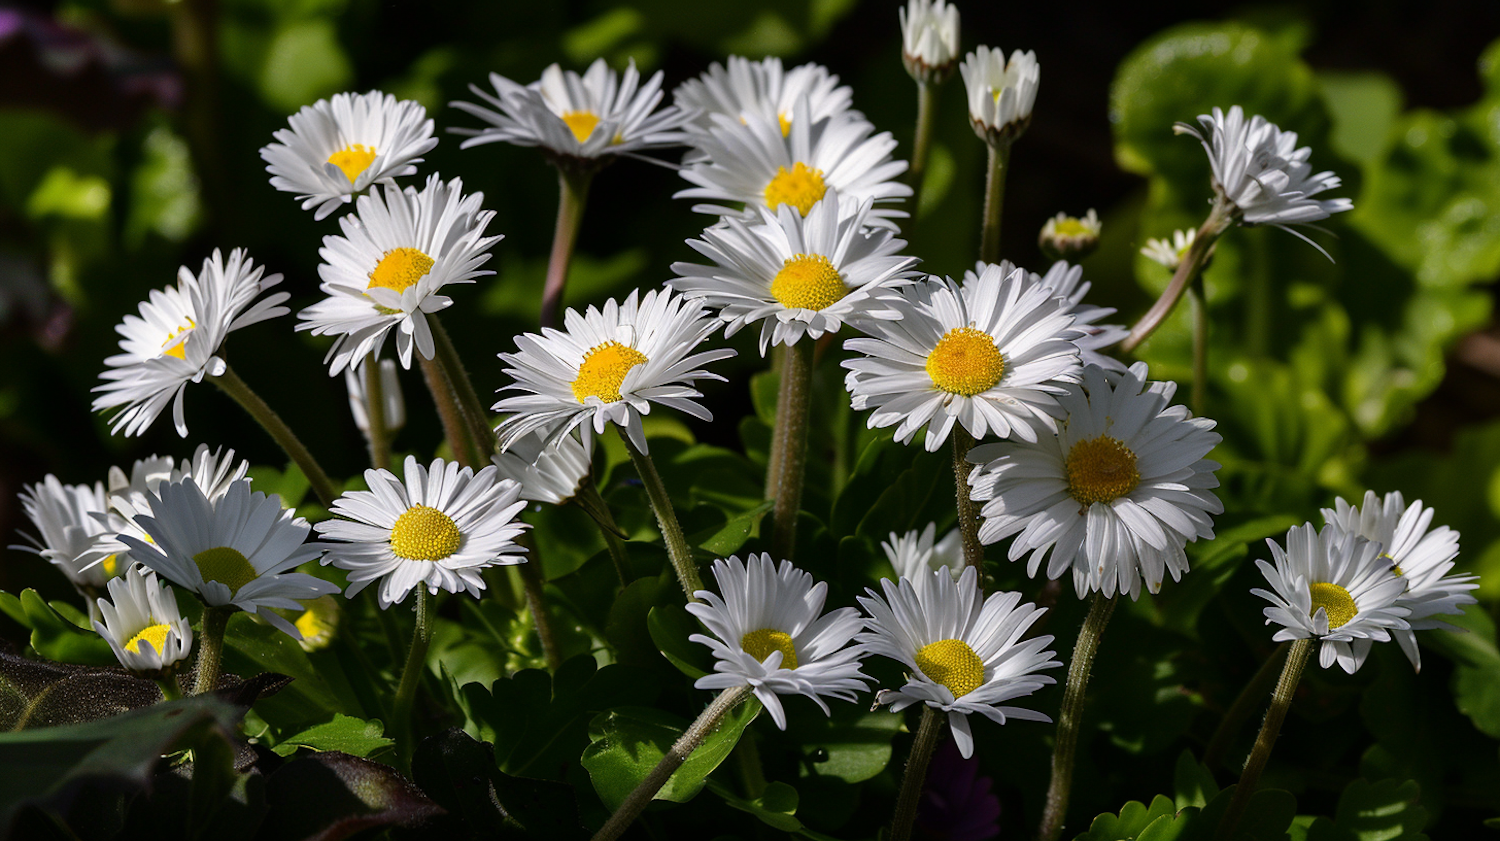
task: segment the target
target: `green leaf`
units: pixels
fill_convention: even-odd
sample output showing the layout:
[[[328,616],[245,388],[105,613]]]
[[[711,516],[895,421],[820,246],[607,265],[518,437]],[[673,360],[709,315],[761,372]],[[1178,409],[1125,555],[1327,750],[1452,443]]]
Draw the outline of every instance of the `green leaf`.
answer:
[[[750,510],[727,519],[723,525],[711,530],[711,535],[701,532],[690,537],[690,542],[715,557],[727,557],[739,551],[749,539],[757,533],[759,524],[766,514],[770,512],[774,505],[774,501],[764,501]]]
[[[330,678],[342,674],[333,670],[316,668],[296,640],[276,628],[258,622],[243,612],[232,615],[226,630],[223,666],[226,671],[246,677],[263,672],[273,672],[289,676],[294,680],[285,690],[257,704],[256,713],[282,732],[296,732],[328,720],[329,714],[337,712],[359,712],[362,706],[346,684],[330,685]]]
[[[289,112],[348,87],[353,78],[353,69],[338,39],[332,23],[327,20],[313,19],[289,23],[274,34],[267,48],[258,81],[262,97],[273,107]]]
[[[711,781],[709,785],[712,791],[721,797],[732,807],[750,813],[769,826],[782,832],[805,834],[803,824],[795,815],[799,802],[798,790],[787,784],[778,781],[769,783],[760,797],[747,799],[736,796],[726,787]]]
[[[285,738],[272,749],[281,756],[289,756],[302,747],[317,751],[340,751],[354,756],[367,757],[393,746],[394,742],[383,735],[383,724],[378,720],[365,720],[336,713],[331,721],[317,725]]]
[[[647,626],[651,637],[662,655],[689,678],[696,679],[712,671],[713,658],[707,647],[687,638],[693,634],[702,633],[703,629],[695,618],[678,604],[662,604],[652,608],[647,617]]]
[[[1203,807],[1219,793],[1219,789],[1211,772],[1195,759],[1191,751],[1185,750],[1179,755],[1174,774],[1175,807],[1180,810],[1190,806]]]
[[[1419,804],[1421,790],[1415,781],[1382,780],[1371,783],[1362,778],[1350,783],[1340,796],[1335,819],[1336,824],[1361,841],[1427,841],[1421,830],[1427,822],[1427,813]]]
[[[278,768],[266,782],[266,798],[270,808],[260,837],[340,839],[369,828],[395,826],[416,826],[441,814],[443,810],[411,782],[386,765],[334,751],[310,754]]]
[[[1117,814],[1105,813],[1096,817],[1085,834],[1079,835],[1076,841],[1119,841],[1136,838],[1151,824],[1161,818],[1170,818],[1177,813],[1173,801],[1163,796],[1156,796],[1149,807],[1138,801],[1129,801]]]
[[[561,783],[520,778],[504,774],[496,766],[492,745],[475,740],[456,727],[421,741],[412,760],[413,777],[423,791],[450,813],[449,818],[462,823],[450,830],[461,838],[476,832],[483,838],[518,839],[543,838],[552,839],[588,838],[588,833],[579,825],[577,804],[571,787]],[[446,825],[428,826],[431,837],[441,837]]]
[[[613,811],[637,787],[687,729],[690,723],[674,715],[655,709],[636,707],[618,707],[599,714],[589,725],[590,744],[580,759],[605,806]],[[729,755],[747,726],[762,709],[759,701],[751,697],[728,713],[719,726],[687,759],[653,798],[684,803],[701,790],[708,775]]]
[[[1449,656],[1456,664],[1452,681],[1455,705],[1481,732],[1500,739],[1500,648],[1497,643],[1495,623],[1481,605],[1465,605],[1463,614],[1440,617],[1463,631],[1439,630],[1424,633],[1423,643]]]
[[[84,630],[42,599],[35,590],[27,589],[22,592],[19,599],[26,625],[32,629],[30,644],[42,657],[59,662],[104,666],[116,666],[117,660],[107,642],[92,630]]]
[[[787,736],[801,746],[803,761],[799,772],[802,776],[835,778],[848,783],[862,782],[880,774],[890,763],[892,756],[892,742],[902,728],[902,717],[885,710],[873,711],[854,705],[836,705],[831,716],[813,715],[789,716]]]

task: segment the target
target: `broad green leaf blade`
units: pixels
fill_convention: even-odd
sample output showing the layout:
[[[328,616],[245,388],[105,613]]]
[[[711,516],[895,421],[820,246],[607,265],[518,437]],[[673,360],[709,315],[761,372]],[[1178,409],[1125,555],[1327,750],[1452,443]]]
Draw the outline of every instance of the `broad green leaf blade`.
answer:
[[[272,749],[281,756],[289,756],[302,747],[317,751],[338,751],[360,757],[369,757],[394,745],[394,741],[384,736],[384,725],[378,720],[365,720],[336,713],[331,721],[317,725],[285,738]]]
[[[600,714],[590,724],[591,744],[584,752],[581,760],[605,805],[613,811],[645,777],[691,724],[676,716],[654,709],[622,706]],[[671,777],[654,798],[676,802],[687,802],[701,790],[707,777],[729,754],[748,725],[762,709],[760,703],[752,696],[727,714],[720,725]]]

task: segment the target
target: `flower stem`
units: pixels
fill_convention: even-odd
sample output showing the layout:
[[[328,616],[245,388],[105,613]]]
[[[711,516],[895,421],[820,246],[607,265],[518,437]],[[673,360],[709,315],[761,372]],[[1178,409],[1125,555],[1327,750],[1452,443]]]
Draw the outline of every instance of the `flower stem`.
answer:
[[[638,450],[628,435],[621,435],[639,476],[646,490],[658,522],[669,557],[689,602],[697,601],[695,593],[703,587],[688,544],[665,486],[649,454]]]
[[[550,618],[545,609],[544,583],[540,560],[534,541],[527,541],[528,559],[525,563],[518,565],[528,608],[532,615],[543,651],[544,659],[549,669],[555,672],[561,664],[556,637],[553,631]]]
[[[981,260],[988,263],[998,262],[1000,253],[1000,235],[1003,212],[1004,190],[1010,154],[1010,143],[1001,143],[988,145],[987,173],[980,255]]]
[[[211,692],[216,688],[221,671],[221,663],[222,651],[228,619],[236,609],[230,606],[205,607],[202,616],[199,638],[199,653],[196,666],[196,676],[192,695],[199,695]]]
[[[158,678],[155,681],[161,689],[164,702],[177,700],[183,697],[181,687],[178,683],[175,674],[168,674]]]
[[[488,417],[471,379],[448,333],[435,315],[429,317],[428,322],[435,340],[436,360],[456,397],[459,409],[464,420],[468,425],[481,461],[493,453],[496,439],[489,424]]]
[[[1190,302],[1192,323],[1192,379],[1190,395],[1190,407],[1195,415],[1202,416],[1207,386],[1207,358],[1208,318],[1206,308],[1206,297],[1202,275],[1200,271],[1194,278],[1187,293]]]
[[[1103,632],[1116,605],[1117,596],[1106,597],[1096,592],[1092,597],[1090,608],[1075,644],[1060,712],[1052,764],[1052,772],[1043,816],[1038,833],[1038,841],[1056,841],[1062,831],[1067,810],[1079,731],[1084,707],[1086,687]]]
[[[570,265],[594,170],[573,170],[565,166],[559,166],[559,203],[553,244],[543,293],[540,323],[542,327],[557,327]]]
[[[1132,328],[1130,334],[1120,343],[1120,350],[1131,353],[1152,334],[1169,316],[1184,293],[1205,267],[1217,240],[1232,221],[1233,205],[1221,197],[1214,204],[1207,219],[1199,229],[1191,246],[1180,262],[1170,282],[1159,298]]]
[[[378,469],[389,469],[390,465],[389,434],[385,414],[385,404],[383,390],[383,380],[380,362],[373,353],[363,362],[363,373],[365,380],[367,436],[372,466]]]
[[[717,727],[725,716],[752,692],[747,684],[724,689],[689,727],[644,779],[625,799],[605,824],[593,837],[592,841],[612,841],[620,836],[634,821],[675,772]]]
[[[1215,835],[1216,839],[1228,839],[1232,837],[1255,789],[1291,703],[1313,645],[1313,639],[1299,639],[1292,643],[1262,727],[1236,787],[1229,806],[1221,819]]]
[[[224,372],[216,377],[210,377],[211,381],[249,413],[272,437],[288,456],[301,470],[307,478],[313,490],[325,507],[330,507],[338,495],[327,474],[286,424],[232,369],[226,366]]]
[[[956,424],[952,432],[952,453],[958,521],[966,566],[974,567],[981,581],[983,577],[984,550],[979,538],[979,506],[970,498],[968,479],[974,467],[965,457],[975,444],[974,438],[961,426]]]
[[[919,799],[922,792],[930,760],[936,746],[945,717],[932,707],[924,705],[921,720],[906,766],[893,820],[889,841],[905,841],[909,838],[915,821]]]
[[[935,120],[935,108],[938,85],[918,81],[917,85],[918,91],[918,103],[912,157],[908,171],[908,181],[913,191],[911,210],[911,219],[914,226],[921,204],[921,194],[925,179]]]
[[[454,457],[460,464],[478,470],[483,466],[473,444],[471,428],[465,422],[454,391],[450,385],[441,366],[433,359],[419,359],[425,381],[443,426],[444,433]]]
[[[416,617],[412,640],[393,707],[392,724],[403,765],[408,764],[415,747],[413,743],[411,717],[415,696],[425,668],[426,654],[430,643],[436,602],[430,595],[426,583],[419,583],[415,589],[417,598],[415,611]]]
[[[1203,755],[1203,764],[1211,770],[1219,766],[1230,742],[1239,731],[1240,726],[1255,708],[1274,677],[1280,664],[1291,644],[1283,642],[1275,649],[1243,688],[1225,713],[1210,740]]]
[[[591,478],[586,477],[572,501],[591,516],[599,527],[616,570],[622,586],[627,585],[629,581],[626,550],[623,541],[623,532],[613,518],[608,506]]]
[[[776,560],[792,560],[795,552],[797,521],[804,485],[810,400],[813,343],[805,339],[787,348],[782,368],[776,419],[777,435],[774,444],[780,451],[772,456],[776,468],[772,496],[774,500],[772,554]]]

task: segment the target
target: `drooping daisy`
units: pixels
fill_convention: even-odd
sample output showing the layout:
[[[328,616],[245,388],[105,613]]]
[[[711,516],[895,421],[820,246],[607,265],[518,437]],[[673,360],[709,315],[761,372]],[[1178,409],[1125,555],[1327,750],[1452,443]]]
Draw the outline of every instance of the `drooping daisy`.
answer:
[[[316,207],[316,220],[321,220],[376,183],[392,184],[394,178],[414,174],[422,156],[439,142],[433,135],[434,124],[421,104],[376,91],[361,94],[341,93],[303,108],[289,119],[290,129],[280,129],[272,135],[278,141],[260,149],[260,156],[267,162],[273,188],[298,194],[304,210]]]
[[[956,581],[944,570],[922,571],[917,579],[881,580],[884,598],[872,589],[857,599],[867,614],[866,631],[855,638],[869,652],[894,659],[908,667],[907,683],[900,689],[882,689],[877,693],[876,704],[889,704],[894,713],[920,702],[946,713],[957,746],[965,759],[973,754],[973,742],[968,715],[977,712],[1002,725],[1008,718],[1050,722],[1048,715],[1002,703],[1029,695],[1056,680],[1037,671],[1060,666],[1053,651],[1044,650],[1054,639],[1049,635],[1021,641],[1021,637],[1046,610],[1021,601],[1019,592],[995,593],[984,599],[978,587],[976,570],[969,566]]]
[[[539,146],[552,154],[577,161],[608,160],[610,156],[681,145],[680,128],[689,115],[672,106],[656,110],[664,95],[661,86],[663,75],[659,70],[643,84],[632,59],[622,77],[601,58],[596,60],[581,77],[554,64],[544,70],[540,80],[525,87],[496,73],[489,74],[494,96],[471,84],[469,89],[489,106],[460,101],[449,103],[491,125],[483,129],[454,128],[455,133],[469,136],[460,148],[495,142],[507,142],[522,146]]]
[[[378,361],[378,375],[380,379],[380,394],[382,402],[384,433],[389,436],[404,427],[406,419],[405,403],[394,360],[382,359]],[[370,427],[366,377],[368,376],[368,361],[360,361],[348,366],[344,371],[346,387],[348,391],[350,410],[357,428],[368,438],[370,433]]]
[[[873,202],[867,224],[895,228],[892,218],[906,217],[906,212],[887,206],[911,195],[911,187],[894,180],[906,169],[907,163],[889,158],[897,143],[887,131],[871,136],[875,127],[855,113],[846,112],[815,122],[807,97],[799,97],[793,106],[793,119],[785,136],[778,122],[751,113],[738,119],[716,114],[711,127],[695,136],[695,143],[707,158],[685,165],[681,172],[684,178],[696,186],[677,192],[676,197],[709,199],[733,204],[695,204],[694,211],[725,216],[750,216],[756,208],[774,209],[788,204],[804,216],[831,189],[850,202]]]
[[[524,393],[502,399],[492,407],[498,413],[515,413],[498,426],[500,449],[506,451],[524,436],[540,431],[553,447],[560,436],[579,428],[585,449],[591,448],[591,435],[602,433],[609,422],[619,425],[640,452],[648,451],[641,418],[656,403],[709,422],[713,415],[694,400],[703,395],[692,386],[696,380],[725,378],[697,367],[736,355],[731,348],[692,352],[718,328],[718,322],[700,304],[664,290],[632,291],[621,304],[610,298],[601,310],[591,306],[583,314],[569,308],[564,317],[564,331],[544,327],[541,334],[524,334],[516,338],[518,352],[499,354],[515,384],[503,388]]]
[[[435,347],[426,315],[447,308],[453,301],[440,292],[450,284],[471,283],[478,277],[494,273],[480,268],[491,257],[487,250],[503,237],[483,235],[495,212],[482,210],[483,193],[463,195],[461,179],[444,182],[432,175],[421,192],[389,185],[382,195],[375,192],[359,198],[356,213],[340,218],[343,236],[326,236],[320,252],[320,289],[330,296],[300,312],[296,329],[337,336],[324,361],[331,361],[330,376],[382,349],[386,336],[395,329],[397,353],[403,367],[410,368],[414,348],[423,359],[433,359]]]
[[[549,447],[544,434],[536,431],[513,442],[507,451],[491,456],[501,478],[517,481],[521,487],[520,497],[528,501],[562,505],[575,496],[589,477],[591,469],[591,456],[578,437],[571,434],[561,435]]]
[[[231,607],[253,613],[296,639],[298,630],[272,608],[297,609],[299,601],[338,591],[337,585],[291,569],[320,555],[324,547],[306,541],[311,529],[307,522],[282,506],[280,497],[251,491],[248,478],[232,482],[222,497],[211,502],[191,477],[161,484],[156,493],[147,497],[150,513],[137,514],[135,520],[149,536],[149,542],[124,533],[119,538],[129,549],[132,558],[176,584],[196,594],[207,607]]]
[[[1112,371],[1125,371],[1125,366],[1120,360],[1103,352],[1128,336],[1130,330],[1122,325],[1098,324],[1100,320],[1114,314],[1117,310],[1084,303],[1084,299],[1091,288],[1091,283],[1082,280],[1082,267],[1060,260],[1053,263],[1044,275],[1027,271],[1028,281],[1049,290],[1052,295],[1062,299],[1072,306],[1069,311],[1074,318],[1074,340],[1080,351],[1080,361],[1084,366],[1093,365]],[[974,282],[988,264],[981,262],[976,263],[976,270],[966,271],[964,278],[965,284]],[[1007,275],[1017,267],[1003,259],[998,265],[1002,275]]]
[[[108,643],[122,666],[133,672],[156,675],[185,659],[192,649],[193,635],[190,623],[180,614],[172,588],[159,583],[155,573],[134,566],[108,583],[109,599],[99,598],[96,603],[102,620],[94,620],[93,627]]]
[[[1264,610],[1267,624],[1282,625],[1273,638],[1277,641],[1311,638],[1321,640],[1319,663],[1325,669],[1336,663],[1351,675],[1361,666],[1374,641],[1388,641],[1395,632],[1409,631],[1408,609],[1397,603],[1407,584],[1381,556],[1382,545],[1330,525],[1319,532],[1309,523],[1288,530],[1285,550],[1272,539],[1266,539],[1276,565],[1258,559],[1256,564],[1272,587],[1272,591],[1256,588],[1250,592],[1273,603]]]
[[[1084,217],[1073,217],[1061,212],[1046,221],[1039,235],[1039,247],[1051,260],[1077,260],[1087,256],[1098,248],[1103,225],[1091,207]]]
[[[715,657],[714,673],[697,679],[695,688],[716,690],[749,684],[780,729],[786,729],[786,717],[778,695],[801,694],[813,700],[826,714],[831,712],[823,696],[854,702],[856,693],[867,690],[866,677],[860,670],[861,648],[849,644],[863,626],[857,609],[841,608],[822,614],[828,586],[783,560],[778,567],[768,554],[760,553],[741,563],[737,556],[715,561],[713,572],[722,595],[701,589],[687,607],[713,635],[693,634],[688,639],[709,646]]]
[[[1137,362],[1124,373],[1111,373],[1092,366],[1059,399],[1065,414],[1056,431],[1034,442],[1010,441],[982,445],[969,452],[969,460],[977,466],[970,475],[971,498],[983,502],[980,541],[989,545],[1015,534],[1008,556],[1013,562],[1029,555],[1027,573],[1034,578],[1045,563],[1045,576],[1055,580],[1070,570],[1079,598],[1090,592],[1139,596],[1142,577],[1147,590],[1156,593],[1168,571],[1176,581],[1188,567],[1184,543],[1213,536],[1211,516],[1224,510],[1215,495],[1217,463],[1204,458],[1222,438],[1212,431],[1215,421],[1193,417],[1186,407],[1169,405],[1177,386],[1170,382],[1147,382],[1147,365]]]
[[[896,426],[895,439],[905,442],[926,425],[925,449],[934,451],[945,442],[956,422],[977,440],[988,434],[1033,441],[1050,431],[1064,385],[1077,379],[1080,370],[1073,318],[1067,303],[1042,286],[1030,283],[1023,270],[1002,274],[999,266],[990,266],[961,287],[950,279],[933,279],[902,290],[895,304],[902,318],[866,324],[872,337],[847,339],[845,348],[863,355],[840,363],[850,370],[845,380],[855,410],[870,409],[869,427]]]
[[[951,5],[942,0],[909,0],[907,6],[899,10],[903,44],[903,62],[909,74],[920,83],[929,84],[943,82],[953,72],[959,57],[960,15],[956,5]]]
[[[957,528],[951,530],[940,540],[935,540],[936,523],[930,523],[920,532],[914,530],[901,535],[891,532],[888,541],[882,542],[881,547],[896,573],[897,578],[906,578],[915,580],[931,571],[941,569],[947,570],[955,579],[960,576],[965,566],[962,545],[962,535]]]
[[[1410,630],[1392,630],[1393,635],[1416,669],[1420,667],[1420,654],[1413,631],[1453,627],[1435,616],[1443,614],[1462,614],[1462,605],[1478,601],[1468,592],[1479,587],[1477,575],[1449,575],[1459,550],[1459,534],[1445,525],[1429,530],[1435,511],[1418,500],[1407,506],[1399,490],[1381,497],[1367,490],[1361,506],[1352,506],[1341,498],[1336,499],[1335,509],[1323,509],[1322,513],[1328,525],[1346,532],[1359,535],[1382,546],[1379,558],[1407,585],[1396,601],[1396,606],[1407,608]]]
[[[35,535],[21,533],[30,545],[14,545],[9,548],[36,553],[54,565],[87,597],[97,596],[107,581],[118,573],[118,567],[95,564],[95,546],[109,535],[103,518],[109,507],[105,487],[100,481],[90,485],[63,485],[56,476],[48,474],[41,483],[24,486],[20,496],[23,509],[39,533]]]
[[[850,111],[853,92],[850,87],[838,85],[839,78],[821,65],[811,63],[785,70],[779,57],[770,57],[757,61],[738,56],[730,56],[723,66],[716,62],[699,77],[682,83],[674,92],[674,101],[683,111],[694,114],[687,128],[705,132],[713,126],[715,113],[737,120],[755,116],[767,122],[777,122],[784,136],[789,133],[796,101],[805,96],[808,102],[810,119],[816,122]]]
[[[978,136],[992,146],[1011,143],[1023,133],[1030,122],[1039,84],[1039,65],[1033,52],[1015,50],[1007,61],[1003,50],[980,46],[966,57],[959,68],[965,83],[972,126]]]
[[[1185,230],[1179,229],[1174,231],[1170,238],[1157,239],[1149,237],[1145,245],[1140,249],[1140,253],[1150,259],[1175,272],[1196,238],[1196,229],[1189,228]]]
[[[111,423],[111,431],[129,436],[144,433],[171,401],[175,428],[180,436],[187,437],[183,406],[185,384],[225,373],[226,364],[219,354],[229,332],[287,313],[289,309],[280,305],[290,296],[286,291],[260,296],[283,279],[280,274],[264,275],[264,267],[255,267],[242,248],[231,251],[226,264],[217,248],[196,276],[185,266],[179,269],[178,285],[154,291],[139,307],[140,315],[127,315],[116,331],[122,335],[121,353],[107,358],[92,410],[119,409]]]
[[[315,525],[320,537],[339,542],[329,544],[323,562],[349,571],[350,586],[345,595],[351,598],[371,583],[379,581],[378,598],[382,610],[400,602],[417,586],[426,586],[430,593],[464,591],[476,596],[486,587],[481,571],[491,566],[525,563],[524,551],[514,540],[528,526],[514,518],[525,505],[520,499],[520,484],[499,477],[493,465],[478,471],[438,458],[425,467],[410,455],[404,462],[404,480],[386,469],[365,470],[369,491],[349,491],[335,500],[330,513],[343,519],[329,519]]]
[[[670,287],[715,309],[726,324],[726,337],[751,323],[760,322],[760,350],[763,357],[769,345],[793,345],[805,336],[813,340],[840,329],[848,319],[896,319],[901,315],[889,302],[894,288],[906,284],[917,259],[899,255],[906,243],[887,229],[868,227],[871,203],[842,200],[832,191],[804,216],[785,204],[773,211],[759,207],[757,219],[749,222],[732,217],[704,231],[702,240],[688,240],[688,245],[713,262],[712,267],[682,262],[671,265],[680,276],[667,281]]]

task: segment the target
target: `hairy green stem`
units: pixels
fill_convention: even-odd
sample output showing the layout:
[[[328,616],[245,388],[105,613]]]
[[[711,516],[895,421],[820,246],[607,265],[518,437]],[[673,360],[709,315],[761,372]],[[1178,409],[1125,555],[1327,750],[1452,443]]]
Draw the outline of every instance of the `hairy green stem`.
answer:
[[[196,675],[192,695],[201,695],[212,691],[216,688],[221,671],[221,660],[225,634],[229,617],[238,609],[231,606],[210,607],[205,606],[201,621],[201,631],[198,637],[199,652],[196,664]]]
[[[331,506],[338,495],[332,482],[326,473],[284,421],[227,365],[220,376],[209,378],[213,383],[234,400],[266,430],[294,463],[299,467],[309,481],[311,487],[325,507]]]
[[[435,360],[419,359],[424,380],[431,395],[454,459],[462,465],[478,470],[485,466],[481,461],[472,439],[472,429],[464,420],[456,395],[442,368]]]
[[[495,451],[496,437],[489,424],[488,416],[469,375],[448,333],[436,316],[430,316],[429,325],[435,340],[436,359],[456,397],[459,409],[472,437],[481,460],[488,458]]]
[[[908,182],[913,192],[911,203],[911,225],[914,226],[920,209],[920,201],[927,171],[927,164],[930,154],[933,131],[935,123],[935,108],[938,85],[918,81],[917,85],[918,91],[918,104],[912,156],[908,171]]]
[[[518,566],[528,608],[532,615],[543,651],[544,659],[549,669],[555,672],[561,664],[556,637],[552,627],[550,617],[545,608],[544,581],[539,557],[537,553],[534,541],[527,541],[528,560]]]
[[[425,582],[419,582],[415,589],[417,600],[415,609],[416,617],[412,640],[393,707],[392,724],[403,765],[408,765],[415,748],[411,718],[415,697],[425,669],[425,659],[431,640],[435,610],[435,600],[431,596]]]
[[[645,489],[658,522],[670,560],[689,602],[696,601],[695,593],[704,588],[691,552],[666,488],[649,454],[638,449],[627,434],[621,434],[622,438]]]
[[[1132,328],[1130,334],[1119,344],[1122,352],[1131,353],[1153,333],[1170,315],[1184,293],[1205,267],[1217,240],[1233,220],[1233,205],[1220,196],[1213,206],[1208,217],[1198,230],[1193,243],[1183,257],[1167,287],[1148,311]]]
[[[626,550],[623,541],[624,533],[615,521],[609,508],[591,477],[586,477],[572,501],[580,508],[590,515],[599,527],[622,586],[628,585],[629,581]]]
[[[1263,694],[1275,677],[1282,659],[1290,647],[1290,643],[1283,642],[1274,649],[1234,700],[1221,719],[1204,752],[1203,764],[1211,770],[1217,768],[1223,759],[1224,754],[1244,721],[1258,705]]]
[[[984,551],[979,538],[979,516],[980,506],[971,499],[968,479],[974,467],[965,456],[975,445],[974,438],[959,424],[955,424],[951,434],[953,464],[958,521],[966,566],[974,567],[982,582]]]
[[[1060,712],[1052,763],[1051,777],[1044,812],[1038,833],[1038,841],[1056,841],[1063,829],[1067,811],[1079,732],[1085,703],[1085,693],[1091,670],[1104,630],[1114,610],[1118,596],[1106,597],[1096,592],[1092,597],[1089,610],[1075,644]]]
[[[1201,270],[1195,277],[1187,292],[1191,308],[1192,328],[1192,380],[1190,394],[1190,407],[1195,415],[1203,416],[1208,376],[1208,316],[1206,308],[1206,297]]]
[[[772,496],[774,501],[772,551],[775,560],[793,560],[796,543],[797,518],[799,513],[805,477],[812,366],[812,342],[804,337],[803,341],[788,347],[782,368],[776,419],[778,452],[772,456],[777,469]]]
[[[380,362],[373,352],[363,363],[363,371],[365,382],[367,436],[372,466],[378,469],[390,470],[389,434],[385,412],[383,380]]]
[[[914,825],[920,796],[922,792],[930,760],[936,746],[946,716],[930,706],[923,705],[922,715],[916,736],[906,765],[893,819],[890,841],[907,841]]]
[[[582,219],[593,174],[592,170],[575,171],[564,166],[559,168],[559,204],[553,243],[543,293],[540,323],[542,327],[557,327],[570,265]]]
[[[1262,727],[1236,787],[1229,806],[1220,821],[1214,838],[1224,841],[1232,837],[1255,790],[1290,706],[1302,673],[1314,644],[1313,639],[1298,639],[1292,643]]]
[[[1003,213],[1004,191],[1010,155],[1010,144],[1006,142],[988,145],[986,184],[980,255],[981,260],[988,263],[997,263],[1000,258],[1000,236]]]

